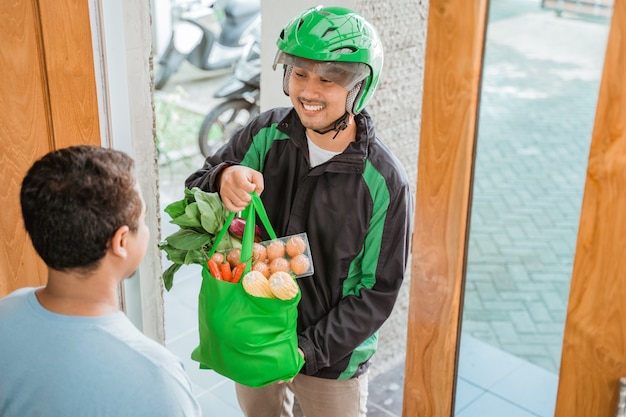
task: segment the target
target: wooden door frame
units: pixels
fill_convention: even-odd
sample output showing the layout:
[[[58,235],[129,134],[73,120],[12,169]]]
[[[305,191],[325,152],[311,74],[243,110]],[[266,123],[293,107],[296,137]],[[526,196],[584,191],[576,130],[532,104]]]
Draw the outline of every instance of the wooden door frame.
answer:
[[[160,228],[161,213],[159,200],[157,155],[155,137],[155,117],[153,111],[151,4],[143,1],[105,0],[88,0],[90,5],[92,34],[96,72],[102,140],[102,145],[126,152],[134,158],[136,170],[147,208],[147,220],[151,233],[151,243],[135,277],[124,282],[123,286],[124,310],[131,321],[148,336],[165,344],[164,297],[163,293],[161,253],[156,244],[160,239]]]
[[[415,224],[413,240],[403,407],[403,417],[430,417],[451,416],[453,412],[468,238],[482,66],[488,7],[488,0],[431,0],[429,5],[421,131],[416,194]]]
[[[481,77],[489,0],[431,0],[429,6],[423,103],[412,257],[403,407],[402,417],[430,417],[453,416],[456,384],[474,166]],[[626,233],[626,199],[621,191],[626,188],[626,129],[623,116],[626,112],[626,83],[622,80],[626,61],[626,1],[615,2],[607,47],[592,141],[572,283],[555,416],[615,416],[621,376],[626,376],[626,308],[621,308],[626,292],[621,265]],[[608,291],[606,281],[613,285]]]
[[[588,164],[566,320],[555,417],[586,416],[616,416],[620,387],[620,378],[626,376],[626,309],[624,305],[626,286],[624,282],[626,238],[626,193],[626,104],[626,83],[623,78],[626,68],[626,0],[616,0],[614,5],[612,20],[607,43],[594,127],[592,134]]]

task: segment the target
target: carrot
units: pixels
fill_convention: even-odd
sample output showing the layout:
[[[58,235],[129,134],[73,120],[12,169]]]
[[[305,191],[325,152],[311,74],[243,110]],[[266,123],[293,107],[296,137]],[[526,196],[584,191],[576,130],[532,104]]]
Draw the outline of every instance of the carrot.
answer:
[[[239,282],[244,271],[246,267],[246,263],[242,262],[235,268],[233,273],[232,280],[233,283],[237,283]]]
[[[229,263],[223,263],[219,265],[219,266],[222,277],[224,281],[232,282],[232,273],[231,268]]]
[[[207,262],[208,269],[211,274],[215,279],[222,280],[222,276],[219,268],[217,264],[214,259],[209,259]]]

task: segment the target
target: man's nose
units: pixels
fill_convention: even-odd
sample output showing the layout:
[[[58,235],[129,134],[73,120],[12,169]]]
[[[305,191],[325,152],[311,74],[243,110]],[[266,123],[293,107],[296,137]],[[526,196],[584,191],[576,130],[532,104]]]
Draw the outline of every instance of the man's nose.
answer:
[[[314,98],[319,96],[320,88],[320,81],[313,78],[309,77],[304,83],[302,91],[302,95],[308,98]]]

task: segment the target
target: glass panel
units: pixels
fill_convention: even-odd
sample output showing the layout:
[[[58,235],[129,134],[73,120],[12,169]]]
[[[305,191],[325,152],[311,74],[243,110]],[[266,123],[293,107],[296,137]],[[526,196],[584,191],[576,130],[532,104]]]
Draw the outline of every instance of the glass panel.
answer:
[[[259,74],[259,51],[251,41],[260,39],[260,1],[256,12],[251,2],[227,2],[220,0],[153,0],[154,30],[155,120],[159,158],[159,185],[162,227],[161,236],[166,237],[177,231],[178,227],[169,223],[170,216],[163,211],[167,205],[184,197],[184,181],[193,172],[201,167],[206,155],[214,153],[233,130],[246,123],[250,116],[258,112]],[[199,344],[197,310],[197,303],[201,280],[201,269],[199,265],[185,265],[175,275],[172,289],[164,294],[166,346],[182,360],[194,386],[194,391],[205,415],[217,415],[225,417],[239,417],[243,415],[237,403],[234,383],[211,370],[200,370],[198,363],[190,358],[191,353]],[[234,15],[227,18],[224,9],[229,6]],[[171,265],[162,252],[164,269]],[[241,7],[248,7],[248,11],[241,11]]]
[[[455,412],[455,416],[553,416],[569,287],[590,143],[609,23],[607,17],[542,8],[538,1],[520,0],[491,0],[484,61],[476,161]]]

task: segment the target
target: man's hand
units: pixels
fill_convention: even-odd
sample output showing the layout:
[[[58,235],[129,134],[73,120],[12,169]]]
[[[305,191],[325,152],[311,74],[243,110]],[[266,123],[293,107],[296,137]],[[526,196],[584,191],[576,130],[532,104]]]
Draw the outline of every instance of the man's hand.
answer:
[[[232,212],[240,212],[250,204],[251,198],[250,192],[256,191],[260,195],[264,189],[264,182],[262,174],[257,171],[247,167],[239,165],[236,165],[225,168],[220,175],[219,193],[226,208]]]

